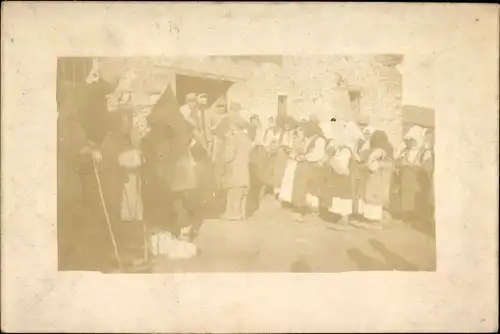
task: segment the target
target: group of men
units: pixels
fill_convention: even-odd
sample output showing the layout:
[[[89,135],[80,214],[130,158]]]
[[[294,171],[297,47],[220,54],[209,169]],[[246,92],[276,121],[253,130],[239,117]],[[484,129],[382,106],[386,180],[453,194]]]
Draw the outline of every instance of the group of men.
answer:
[[[244,220],[254,213],[265,195],[272,192],[283,208],[294,211],[298,221],[303,221],[310,214],[316,214],[341,229],[346,229],[354,226],[368,228],[378,227],[383,219],[383,213],[390,205],[396,167],[400,165],[402,185],[420,186],[419,190],[405,190],[406,198],[415,199],[415,192],[422,193],[421,166],[426,165],[427,185],[431,182],[433,161],[432,146],[422,131],[410,131],[403,148],[395,152],[383,131],[361,130],[353,121],[336,128],[334,137],[326,137],[317,118],[297,120],[269,117],[267,126],[263,126],[257,115],[251,116],[248,122],[241,114],[241,107],[236,103],[217,106],[208,114],[207,95],[191,93],[186,96],[186,104],[180,107],[171,87],[167,88],[147,117],[148,132],[140,133],[133,125],[134,110],[130,105],[111,113],[106,109],[105,96],[112,90],[106,82],[98,77],[86,84],[79,99],[65,93],[59,104],[58,210],[59,262],[61,269],[108,270],[127,263],[134,267],[148,261],[148,236],[159,231],[166,231],[176,240],[190,241],[198,235],[206,217],[217,217],[229,220]],[[416,211],[414,206],[405,210],[410,213]]]

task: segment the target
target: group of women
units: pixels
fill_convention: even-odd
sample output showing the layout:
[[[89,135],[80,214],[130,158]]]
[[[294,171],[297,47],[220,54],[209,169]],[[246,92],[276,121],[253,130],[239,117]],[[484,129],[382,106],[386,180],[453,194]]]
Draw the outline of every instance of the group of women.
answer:
[[[388,215],[398,216],[408,221],[431,221],[433,213],[433,143],[432,134],[425,129],[415,126],[406,134],[401,147],[393,148],[385,132],[367,127],[362,131],[355,122],[345,122],[336,128],[332,136],[325,136],[319,122],[315,119],[297,121],[290,117],[268,128],[262,135],[262,139],[256,149],[260,150],[260,174],[262,183],[274,193],[276,199],[281,202],[282,207],[294,211],[297,221],[304,221],[307,215],[317,215],[331,223],[333,228],[343,230],[357,227],[373,229],[380,228]]]

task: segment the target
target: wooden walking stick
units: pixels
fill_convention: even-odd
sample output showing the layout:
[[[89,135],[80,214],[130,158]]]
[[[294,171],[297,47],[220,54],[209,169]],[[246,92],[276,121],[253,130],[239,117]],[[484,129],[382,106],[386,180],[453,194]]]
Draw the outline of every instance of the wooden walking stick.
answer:
[[[111,239],[112,241],[115,255],[120,271],[122,268],[122,263],[119,254],[116,242],[112,228],[104,198],[100,181],[100,179],[97,167],[95,162],[93,159],[93,162],[94,170],[97,182],[102,205]]]

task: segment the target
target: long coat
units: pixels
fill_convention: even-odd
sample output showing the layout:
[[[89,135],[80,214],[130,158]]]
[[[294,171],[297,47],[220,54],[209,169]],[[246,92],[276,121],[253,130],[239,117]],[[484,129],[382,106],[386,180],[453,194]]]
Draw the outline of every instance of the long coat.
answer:
[[[86,143],[86,139],[85,134],[81,126],[73,120],[68,118],[59,117],[58,122],[57,179],[57,198],[58,196],[57,209],[58,259],[60,268],[77,264],[74,262],[80,260],[76,257],[81,241],[81,229],[84,222],[83,200],[80,176],[78,170],[80,152]]]
[[[224,158],[225,156],[225,164],[224,181],[223,183],[225,188],[238,187],[249,187],[249,160],[252,147],[251,141],[246,134],[241,131],[237,131],[236,133],[228,135],[226,142]]]
[[[411,152],[410,150],[405,150],[402,155],[399,169],[400,179],[400,187],[401,209],[404,212],[410,212],[416,210],[418,207],[418,196],[422,190],[419,174],[421,173],[420,166],[421,149],[415,152]],[[410,153],[416,153],[415,156],[410,158]]]

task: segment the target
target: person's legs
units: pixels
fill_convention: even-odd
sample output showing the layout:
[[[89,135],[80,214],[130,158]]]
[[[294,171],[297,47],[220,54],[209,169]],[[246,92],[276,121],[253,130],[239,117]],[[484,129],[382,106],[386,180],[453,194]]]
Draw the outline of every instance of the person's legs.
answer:
[[[184,209],[185,214],[185,218],[183,226],[185,233],[191,238],[198,234],[199,230],[201,227],[203,220],[203,212],[202,208],[203,206],[198,189],[194,189],[190,190],[187,190],[182,193],[182,205]]]
[[[248,214],[251,215],[258,209],[260,198],[260,194],[262,186],[260,181],[258,177],[258,166],[253,163],[249,163],[249,173],[250,179],[249,192],[247,198],[247,202],[246,206],[248,209]]]
[[[225,208],[226,208],[223,216],[224,218],[228,218],[232,216],[233,214],[233,202],[234,192],[234,188],[230,187],[231,188],[226,188],[226,203]]]
[[[191,239],[198,235],[200,230],[203,223],[204,216],[204,212],[202,210],[199,197],[195,189],[189,192],[189,201],[188,210],[190,222],[191,229],[190,230],[190,235]]]
[[[184,196],[183,192],[179,191],[173,194],[173,221],[171,231],[175,237],[179,237],[183,228],[187,225],[187,215],[186,210],[184,204]]]
[[[306,219],[309,212],[308,207],[303,205],[301,206],[295,207],[294,213],[295,211],[295,215],[294,219],[298,222],[305,222]]]
[[[363,213],[364,223],[363,227],[371,229],[380,229],[383,218],[383,206],[379,205],[363,203]]]
[[[236,217],[238,217],[241,219],[245,219],[246,217],[246,196],[247,188],[245,187],[239,187],[234,191],[236,192],[235,199],[235,209]]]
[[[332,214],[334,214],[336,218],[334,222],[335,223],[334,228],[340,230],[347,230],[352,228],[349,223],[350,223],[350,217],[353,213],[353,200],[349,198],[334,197],[332,200],[332,204],[329,210]]]

